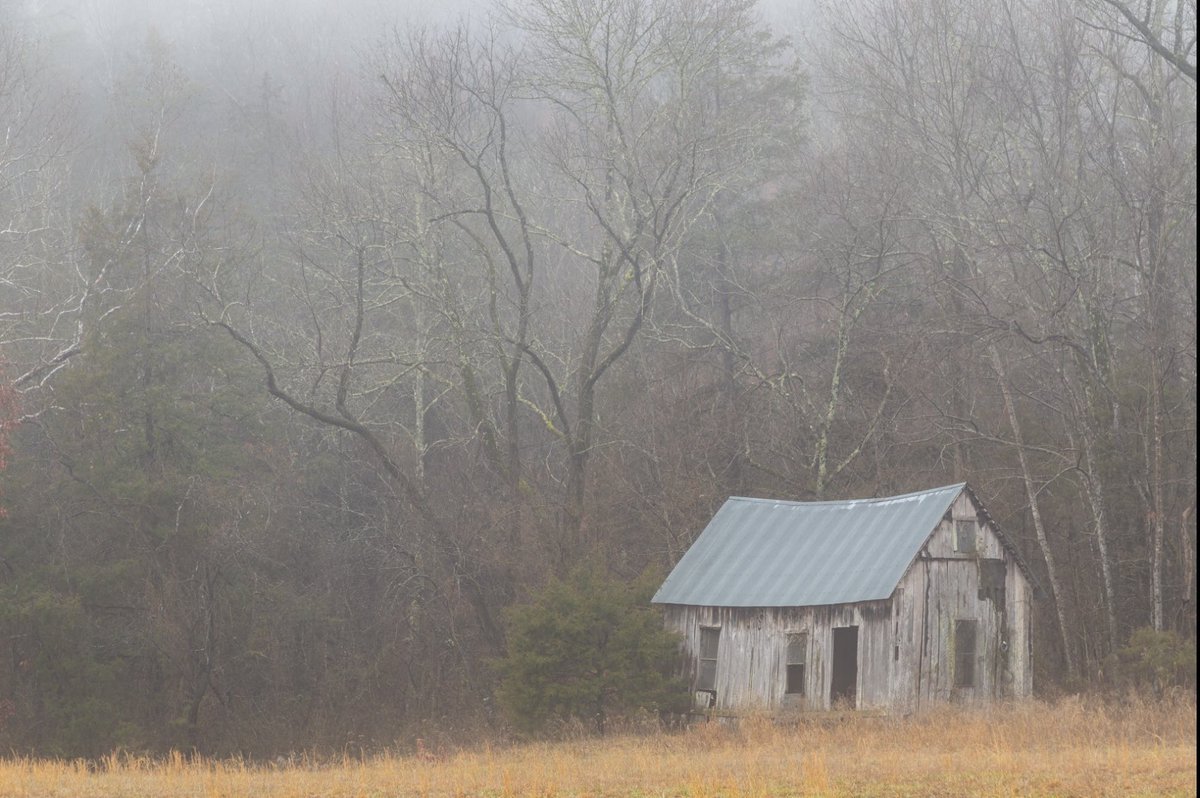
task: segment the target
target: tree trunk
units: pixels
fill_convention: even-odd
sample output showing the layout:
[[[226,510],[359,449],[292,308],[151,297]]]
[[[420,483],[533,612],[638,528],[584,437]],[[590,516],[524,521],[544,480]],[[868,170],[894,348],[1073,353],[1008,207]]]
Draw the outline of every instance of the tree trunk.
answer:
[[[1115,582],[1109,549],[1109,538],[1103,488],[1094,452],[1094,433],[1090,420],[1085,420],[1080,434],[1084,453],[1084,480],[1085,490],[1093,517],[1093,521],[1100,558],[1105,600],[1106,626],[1108,649],[1109,654],[1116,650],[1118,641],[1118,627],[1116,613],[1116,599]]]
[[[998,349],[992,344],[989,351],[999,382],[1021,469],[1023,481],[1039,545],[1046,565],[1052,600],[1054,605],[1069,678],[1074,683],[1078,678],[1078,669],[1075,661],[1062,599],[1063,593],[1053,552],[1050,546],[1041,514],[1038,498],[1024,446],[1023,438],[1004,364]]]

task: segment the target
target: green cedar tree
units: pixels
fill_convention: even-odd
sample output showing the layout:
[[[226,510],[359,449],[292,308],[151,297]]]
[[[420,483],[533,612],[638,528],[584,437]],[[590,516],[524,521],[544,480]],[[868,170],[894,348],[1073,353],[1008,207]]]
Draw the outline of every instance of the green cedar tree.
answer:
[[[515,606],[508,611],[508,655],[497,663],[502,677],[497,699],[518,728],[529,733],[543,729],[548,721],[574,719],[592,723],[602,735],[609,720],[643,709],[665,713],[681,711],[687,699],[681,680],[676,677],[679,639],[663,628],[661,616],[648,605],[656,580],[649,573],[633,584],[624,583],[593,567],[578,567],[565,579],[553,579],[527,604]]]

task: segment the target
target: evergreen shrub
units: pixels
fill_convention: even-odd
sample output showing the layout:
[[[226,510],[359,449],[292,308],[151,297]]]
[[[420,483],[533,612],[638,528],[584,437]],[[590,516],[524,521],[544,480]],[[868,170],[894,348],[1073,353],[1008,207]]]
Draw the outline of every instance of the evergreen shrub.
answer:
[[[496,697],[516,727],[525,732],[539,732],[553,720],[576,720],[592,725],[601,735],[612,719],[631,716],[639,711],[656,712],[663,716],[685,709],[687,701],[685,686],[676,675],[680,639],[664,629],[661,614],[648,604],[658,580],[648,573],[631,585],[613,578],[596,568],[579,567],[565,579],[552,579],[529,603],[512,607],[508,613],[508,654],[497,663],[502,678]]]

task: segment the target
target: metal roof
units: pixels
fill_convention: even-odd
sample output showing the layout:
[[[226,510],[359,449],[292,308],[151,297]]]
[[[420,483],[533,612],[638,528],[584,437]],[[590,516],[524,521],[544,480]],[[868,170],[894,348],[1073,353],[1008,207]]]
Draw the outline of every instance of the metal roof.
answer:
[[[966,484],[962,483],[896,497],[804,503],[737,497],[728,499],[674,568],[653,598],[653,603],[744,607],[770,607],[827,605],[889,598],[907,568]]]

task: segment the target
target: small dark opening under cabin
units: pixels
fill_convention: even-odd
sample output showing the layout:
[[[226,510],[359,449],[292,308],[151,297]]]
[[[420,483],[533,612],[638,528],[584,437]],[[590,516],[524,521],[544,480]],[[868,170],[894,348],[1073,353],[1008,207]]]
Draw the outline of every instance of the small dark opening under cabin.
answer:
[[[833,628],[833,646],[831,700],[833,704],[843,703],[851,707],[856,707],[857,670],[858,660],[858,626]]]

